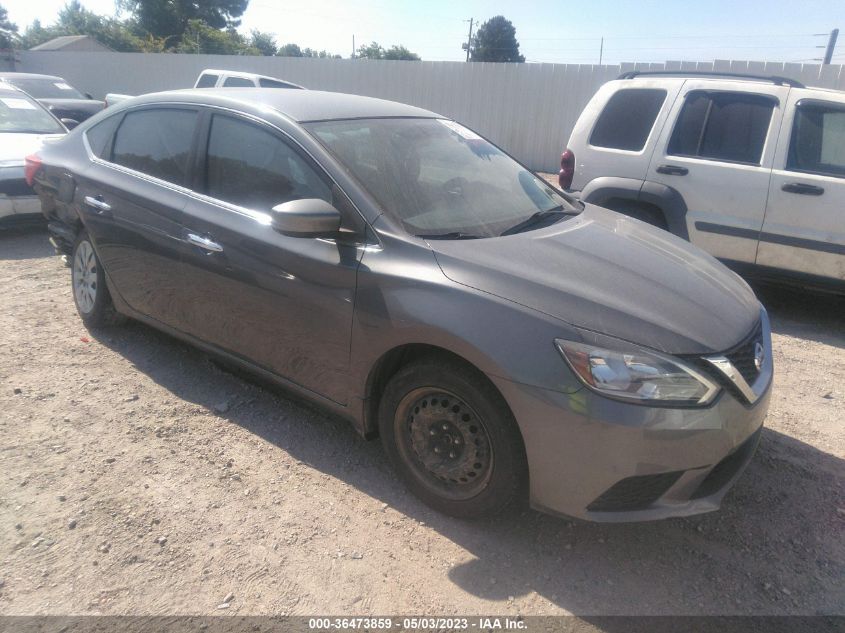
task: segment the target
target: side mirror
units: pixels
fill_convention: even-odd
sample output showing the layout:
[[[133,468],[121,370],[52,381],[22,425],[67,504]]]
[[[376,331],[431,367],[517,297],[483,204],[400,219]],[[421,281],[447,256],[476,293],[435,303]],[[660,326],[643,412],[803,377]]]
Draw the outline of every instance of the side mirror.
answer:
[[[339,232],[341,223],[341,214],[333,205],[321,199],[299,199],[280,204],[272,208],[272,227],[280,233],[293,237],[310,237],[333,236]]]
[[[75,119],[69,118],[63,118],[59,120],[65,125],[68,130],[72,130],[74,128],[79,125],[79,121]]]
[[[92,100],[93,100],[93,96],[89,93],[88,92],[84,93],[84,95],[87,99]]]

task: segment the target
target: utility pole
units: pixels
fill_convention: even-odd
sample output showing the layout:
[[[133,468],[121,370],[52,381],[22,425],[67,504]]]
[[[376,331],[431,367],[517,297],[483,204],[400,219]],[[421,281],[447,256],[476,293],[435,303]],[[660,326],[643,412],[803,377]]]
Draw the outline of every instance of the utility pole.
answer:
[[[355,52],[356,54],[355,45],[355,36],[353,33],[352,38],[352,53],[350,58],[353,59],[355,58]]]
[[[470,56],[472,39],[473,23],[474,19],[472,17],[469,21],[469,28],[468,39],[466,43],[462,46],[466,51],[466,62],[470,62]]]
[[[823,64],[828,65],[831,63],[832,58],[834,50],[838,36],[839,30],[838,28],[831,30],[823,61]]]
[[[599,63],[600,67],[602,65],[603,53],[603,40],[604,38],[603,37],[601,38],[600,49]]]

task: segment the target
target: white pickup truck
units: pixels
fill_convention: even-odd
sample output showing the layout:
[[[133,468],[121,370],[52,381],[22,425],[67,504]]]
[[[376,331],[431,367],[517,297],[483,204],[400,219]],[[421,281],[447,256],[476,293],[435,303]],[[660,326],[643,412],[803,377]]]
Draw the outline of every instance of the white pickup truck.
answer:
[[[302,86],[288,81],[253,73],[213,69],[205,69],[199,75],[193,87],[198,88],[243,87],[254,87],[288,89],[306,89]],[[115,93],[108,93],[105,98],[106,107],[122,102],[134,96]]]

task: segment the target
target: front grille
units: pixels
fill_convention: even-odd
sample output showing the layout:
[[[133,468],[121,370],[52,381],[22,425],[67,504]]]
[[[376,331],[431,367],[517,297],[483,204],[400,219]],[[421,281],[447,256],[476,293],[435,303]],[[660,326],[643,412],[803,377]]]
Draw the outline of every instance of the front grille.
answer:
[[[732,453],[719,462],[709,473],[690,497],[696,499],[706,497],[716,493],[729,483],[746,462],[751,458],[759,440],[762,430],[762,426]]]
[[[616,483],[598,497],[587,507],[588,511],[606,512],[619,511],[628,511],[645,509],[664,494],[680,477],[684,471],[674,471],[663,473],[629,477]]]
[[[0,180],[0,194],[4,194],[9,197],[26,196],[34,195],[34,191],[26,182],[24,178],[14,179],[6,179]]]
[[[743,343],[725,355],[739,372],[748,384],[749,386],[754,384],[759,374],[755,364],[755,347],[757,343],[762,343],[762,324],[759,322],[751,336]]]

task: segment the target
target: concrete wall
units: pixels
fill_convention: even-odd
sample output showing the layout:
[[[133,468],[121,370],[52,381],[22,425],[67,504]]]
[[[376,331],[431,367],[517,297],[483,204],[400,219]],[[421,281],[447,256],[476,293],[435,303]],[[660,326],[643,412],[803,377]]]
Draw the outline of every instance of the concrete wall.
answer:
[[[99,98],[110,92],[134,94],[192,86],[202,68],[219,68],[254,72],[289,80],[312,89],[338,91],[395,100],[426,108],[457,120],[483,134],[534,169],[557,172],[560,153],[579,114],[600,85],[629,69],[654,69],[714,70],[788,76],[811,86],[845,89],[845,66],[723,61],[708,63],[625,64],[608,66],[553,64],[506,64],[447,62],[421,62],[201,55],[22,51],[17,71],[60,75],[76,87]]]

